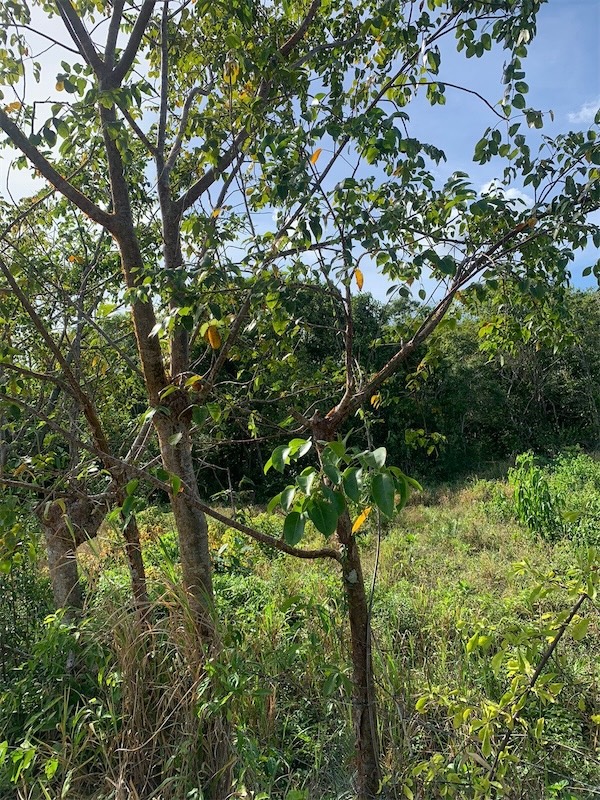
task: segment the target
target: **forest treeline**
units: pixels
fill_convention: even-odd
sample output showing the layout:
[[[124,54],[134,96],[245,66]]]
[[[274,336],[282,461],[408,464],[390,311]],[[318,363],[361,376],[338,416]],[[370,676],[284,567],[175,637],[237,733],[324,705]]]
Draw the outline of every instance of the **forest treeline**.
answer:
[[[528,335],[534,325],[520,327],[517,338],[512,335],[513,322],[504,319],[497,299],[461,309],[438,329],[372,401],[370,408],[347,426],[368,445],[368,436],[387,447],[390,461],[423,479],[448,480],[472,472],[494,471],[494,465],[529,449],[548,457],[573,445],[589,450],[597,448],[600,437],[600,296],[597,290],[566,292],[560,305],[545,323],[536,316],[534,305],[527,310],[535,324],[535,334]],[[289,395],[283,392],[282,362],[274,359],[269,366],[270,374],[247,402],[254,409],[243,416],[232,416],[221,438],[232,444],[211,443],[210,466],[204,466],[200,483],[208,494],[233,492],[254,493],[259,500],[268,499],[271,485],[263,476],[263,467],[277,441],[277,433],[263,438],[257,433],[254,447],[236,445],[235,438],[247,441],[253,421],[260,417],[264,431],[283,423]],[[371,374],[383,364],[390,349],[410,329],[412,306],[406,299],[385,306],[366,294],[354,296],[355,333],[360,373]],[[314,377],[314,404],[323,396],[323,383],[333,381],[341,355],[335,327],[323,324],[322,308],[315,306],[305,312],[312,325],[306,328],[288,357],[296,369]],[[216,416],[226,407],[231,395],[211,409]],[[229,364],[232,379],[239,372],[235,362]],[[303,390],[302,403],[309,408],[311,398]],[[276,402],[279,391],[285,395],[285,403]]]

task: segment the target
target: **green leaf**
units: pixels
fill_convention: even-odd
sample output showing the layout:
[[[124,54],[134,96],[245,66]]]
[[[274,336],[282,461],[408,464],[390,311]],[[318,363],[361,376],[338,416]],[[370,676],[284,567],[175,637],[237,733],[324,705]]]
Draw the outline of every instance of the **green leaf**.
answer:
[[[395,488],[394,481],[391,475],[386,472],[382,472],[375,475],[372,480],[371,493],[373,500],[383,514],[390,518],[394,515],[395,501],[394,503],[395,493]]]
[[[121,510],[121,514],[124,519],[127,519],[130,515],[133,509],[135,498],[133,495],[128,495],[125,499],[122,505]]]
[[[279,472],[283,473],[285,466],[289,462],[290,448],[288,445],[282,445],[275,448],[271,457],[273,467]]]
[[[173,495],[177,495],[180,491],[182,486],[182,480],[179,476],[172,474],[170,477],[170,482]]]
[[[331,464],[325,462],[323,465],[323,470],[328,478],[334,485],[338,485],[341,481],[342,477],[337,467]]]
[[[385,447],[381,447],[371,452],[367,451],[362,454],[362,459],[367,466],[374,468],[382,468],[385,464],[387,452]]]
[[[199,427],[201,427],[207,419],[209,415],[209,410],[204,406],[194,406],[192,412],[192,419],[194,423]]]
[[[222,415],[222,411],[218,403],[213,402],[205,404],[210,415],[215,422],[219,422]]]
[[[343,488],[346,495],[353,501],[357,503],[360,501],[360,490],[362,473],[362,469],[354,467],[348,467],[343,474]]]
[[[582,618],[572,625],[571,632],[572,636],[575,641],[579,641],[584,638],[587,633],[590,621],[589,618]]]
[[[275,496],[271,499],[267,505],[267,512],[272,513],[276,507],[280,504],[282,496],[282,492],[281,492]]]
[[[139,479],[132,479],[126,484],[125,491],[128,496],[134,494],[137,489],[139,485]]]
[[[334,533],[336,529],[338,519],[338,515],[332,503],[324,500],[313,499],[308,507],[308,515],[311,520],[319,532],[328,537]]]
[[[344,458],[346,451],[345,444],[341,441],[332,441],[327,444],[325,451],[330,451],[335,455],[338,460]]]
[[[312,486],[316,477],[316,470],[312,467],[306,467],[296,479],[296,483],[303,493],[308,496],[311,494]]]
[[[168,441],[170,445],[175,446],[179,443],[183,436],[182,432],[178,432],[169,437]]]
[[[286,516],[283,528],[283,536],[286,543],[294,547],[302,538],[304,531],[305,521],[299,512],[293,511]]]
[[[292,505],[295,496],[296,490],[295,486],[290,485],[285,488],[281,494],[281,505],[284,511],[288,512]]]
[[[290,454],[296,458],[301,458],[307,453],[308,453],[312,446],[312,441],[309,439],[303,439],[297,438],[293,439],[289,442]]]

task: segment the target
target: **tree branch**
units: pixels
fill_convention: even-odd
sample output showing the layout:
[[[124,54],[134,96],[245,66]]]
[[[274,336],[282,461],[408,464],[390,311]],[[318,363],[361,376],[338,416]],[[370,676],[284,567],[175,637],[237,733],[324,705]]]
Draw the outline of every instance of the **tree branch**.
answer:
[[[111,87],[119,86],[133,64],[142,38],[145,32],[154,8],[156,0],[144,0],[139,14],[137,18],[128,42],[117,64],[110,74],[110,81]]]
[[[100,57],[87,31],[73,5],[67,0],[56,0],[59,11],[65,25],[73,41],[77,47],[80,53],[86,61],[92,68],[97,76],[104,77],[106,66],[104,62]]]
[[[113,215],[108,213],[100,208],[62,176],[29,140],[21,130],[0,107],[0,127],[7,135],[11,141],[28,159],[36,168],[46,180],[93,221],[101,225],[113,233],[115,220]]]
[[[71,392],[77,400],[88,423],[95,442],[100,450],[107,452],[109,448],[108,443],[94,405],[84,391],[48,330],[17,282],[5,262],[0,258],[0,269],[23,307],[48,348],[60,366],[66,381],[71,388]]]
[[[519,697],[512,700],[511,705],[517,704],[518,700],[530,693],[534,687],[545,666],[553,654],[568,628],[571,622],[585,601],[590,596],[586,593],[582,593],[579,597],[571,609],[567,617],[561,625],[557,632],[544,652],[535,670],[526,686],[523,690]],[[506,731],[502,739],[489,772],[489,777],[490,781],[494,781],[500,758],[502,754],[506,749],[512,737],[513,730],[510,726]],[[513,724],[517,714],[513,713],[512,718]]]
[[[164,168],[164,172],[168,175],[172,170],[175,164],[176,159],[180,152],[193,101],[199,95],[208,96],[211,85],[208,90],[200,87],[193,88],[188,95],[185,101],[178,131],[174,142],[168,156]]]
[[[124,6],[124,0],[114,0],[113,5],[113,10],[110,21],[105,50],[105,61],[109,69],[113,68],[114,64],[116,45],[120,28]]]
[[[235,136],[232,144],[226,153],[222,155],[216,166],[211,168],[182,195],[176,203],[180,218],[184,211],[194,204],[199,198],[220,176],[231,164],[240,153],[243,146],[251,134],[245,127]],[[320,6],[321,0],[313,0],[303,20],[297,29],[279,49],[276,55],[275,60],[287,57],[297,44],[301,41],[314,18]],[[268,80],[263,80],[258,90],[258,98],[264,101],[268,96],[272,83]]]

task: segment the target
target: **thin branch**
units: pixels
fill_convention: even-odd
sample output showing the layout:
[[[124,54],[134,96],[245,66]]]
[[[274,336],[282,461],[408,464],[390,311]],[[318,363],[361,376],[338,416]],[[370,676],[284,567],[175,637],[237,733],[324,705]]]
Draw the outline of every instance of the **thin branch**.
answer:
[[[244,127],[234,138],[230,147],[221,157],[216,166],[211,168],[200,178],[180,197],[176,203],[179,219],[184,211],[194,204],[200,197],[220,176],[231,164],[240,153],[243,146],[250,135],[250,131]],[[322,0],[313,0],[303,20],[295,31],[278,50],[275,59],[286,58],[303,37],[314,18]],[[258,99],[266,101],[272,85],[271,81],[263,80],[260,85],[257,94]]]
[[[226,339],[221,348],[218,356],[205,379],[203,381],[200,393],[200,397],[203,401],[213,389],[215,381],[227,358],[231,348],[237,339],[239,335],[241,328],[249,312],[254,291],[250,290],[247,295],[234,320],[231,326],[229,334]]]
[[[156,157],[156,148],[150,141],[144,132],[126,107],[121,101],[117,100],[116,103],[123,116],[133,131],[152,156]]]
[[[105,340],[110,347],[114,349],[136,376],[143,378],[143,374],[139,367],[131,358],[124,349],[119,346],[118,342],[113,339],[93,318],[91,315],[84,311],[81,311],[82,316],[91,327],[95,329]]]
[[[506,116],[498,111],[483,95],[476,91],[463,86],[459,85],[441,79],[437,81],[418,81],[415,85],[419,86],[434,85],[439,85],[439,84],[450,87],[463,92],[473,95],[483,102],[496,116],[504,122],[508,121],[507,120]]]
[[[336,40],[316,46],[304,55],[291,64],[291,68],[294,69],[300,67],[314,56],[322,52],[324,52],[337,47],[345,47],[361,40],[361,36],[357,34],[347,39]]]
[[[166,136],[168,105],[168,84],[169,80],[168,69],[168,0],[164,0],[161,22],[161,32],[160,47],[161,55],[160,78],[160,100],[156,150],[157,162],[159,173],[164,173],[164,155]],[[164,181],[164,174],[159,176],[159,180]]]
[[[101,77],[104,75],[106,66],[104,62],[100,57],[85,27],[73,5],[67,0],[56,0],[59,11],[65,25],[73,41],[77,47],[81,55],[92,68],[97,76]]]
[[[80,56],[81,54],[79,50],[71,47],[64,43],[59,41],[48,35],[28,25],[15,24],[16,29],[21,28],[30,31],[34,33],[38,36],[49,41],[53,44],[62,48],[76,55]]]
[[[193,88],[188,95],[185,101],[179,126],[177,134],[166,161],[163,171],[168,175],[172,170],[181,149],[193,101],[199,95],[208,96],[209,92],[213,85],[212,83],[208,89],[197,87]]]
[[[113,9],[109,25],[105,50],[105,61],[109,69],[113,68],[114,64],[116,45],[120,28],[124,6],[124,0],[113,0]]]
[[[313,1],[304,18],[296,30],[280,48],[279,47],[278,55],[283,58],[287,57],[294,48],[302,39],[316,15],[321,3],[321,0],[313,0]]]
[[[66,381],[69,385],[73,394],[77,400],[88,423],[93,437],[100,450],[108,451],[108,443],[99,418],[92,402],[82,388],[63,355],[41,319],[15,279],[6,263],[0,258],[0,269],[19,301],[23,307],[48,348],[60,366]]]
[[[39,495],[45,496],[51,492],[49,488],[41,486],[37,484],[29,483],[25,481],[20,481],[6,478],[0,475],[0,485],[10,488],[21,489],[34,492]]]
[[[553,654],[568,628],[571,622],[585,601],[590,598],[587,593],[583,593],[579,597],[566,618],[563,622],[547,648],[543,654],[535,670],[526,686],[521,693],[520,696],[512,701],[511,705],[518,704],[519,700],[531,692],[540,676],[545,666]],[[506,731],[504,736],[497,751],[492,765],[490,769],[489,776],[490,781],[494,781],[500,758],[502,754],[506,749],[509,744],[514,730],[510,726]],[[513,723],[516,715],[512,714]]]
[[[29,140],[21,130],[10,118],[5,111],[0,108],[0,127],[7,135],[12,142],[29,160],[49,183],[75,205],[91,219],[112,232],[115,226],[113,216],[100,208],[62,176]]]
[[[119,61],[110,74],[110,83],[112,87],[118,87],[132,66],[136,56],[143,36],[145,32],[155,6],[155,0],[144,0],[139,14],[133,27],[132,33]]]
[[[50,382],[56,385],[65,391],[70,393],[69,386],[62,380],[56,376],[46,373],[42,373],[14,364],[2,360],[0,363],[0,373],[5,369],[15,372],[26,377],[33,378],[37,380]]]

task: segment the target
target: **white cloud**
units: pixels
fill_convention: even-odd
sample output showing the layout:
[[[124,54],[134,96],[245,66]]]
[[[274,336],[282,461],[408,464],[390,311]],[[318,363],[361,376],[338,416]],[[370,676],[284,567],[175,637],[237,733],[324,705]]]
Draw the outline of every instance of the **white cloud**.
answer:
[[[568,120],[572,123],[589,123],[593,122],[595,115],[600,108],[600,96],[594,100],[583,103],[579,110],[568,114]]]
[[[515,188],[504,189],[495,179],[482,185],[479,191],[480,195],[499,195],[508,200],[513,200],[518,202],[529,208],[533,207],[534,203],[533,198],[521,191]]]

